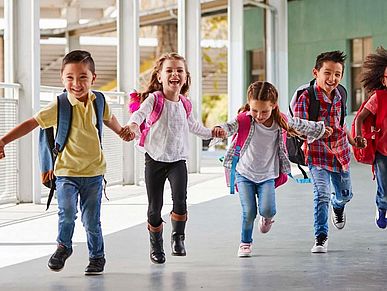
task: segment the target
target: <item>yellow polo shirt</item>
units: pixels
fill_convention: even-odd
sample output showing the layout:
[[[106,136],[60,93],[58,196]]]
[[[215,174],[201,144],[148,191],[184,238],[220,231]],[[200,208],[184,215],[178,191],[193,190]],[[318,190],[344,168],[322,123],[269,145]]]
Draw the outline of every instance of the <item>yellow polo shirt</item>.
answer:
[[[68,139],[63,151],[59,153],[55,163],[54,172],[55,176],[87,177],[91,177],[99,175],[103,175],[106,171],[106,164],[100,144],[96,122],[96,116],[92,101],[97,97],[90,91],[86,106],[68,93],[68,99],[72,106],[72,121]],[[56,130],[57,122],[57,99],[35,114],[34,117],[42,129],[54,126]],[[105,101],[105,108],[103,116],[103,120],[110,120],[112,116],[110,108]]]

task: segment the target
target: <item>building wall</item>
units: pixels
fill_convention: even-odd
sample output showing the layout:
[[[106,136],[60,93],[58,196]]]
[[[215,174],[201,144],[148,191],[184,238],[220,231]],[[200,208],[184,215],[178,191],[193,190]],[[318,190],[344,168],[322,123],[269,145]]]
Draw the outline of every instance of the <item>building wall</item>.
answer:
[[[320,52],[335,50],[342,50],[348,55],[346,66],[342,83],[348,90],[351,97],[351,40],[357,38],[372,37],[373,51],[379,46],[387,47],[387,29],[386,22],[387,0],[294,0],[288,2],[288,75],[289,87],[288,96],[289,100],[297,87],[313,78],[312,71],[316,57]],[[246,53],[245,64],[245,71],[246,89],[250,81],[249,76],[251,69],[248,51],[264,47],[264,10],[260,8],[247,8],[244,15],[244,44]],[[348,98],[348,108],[351,108],[351,98]]]
[[[387,29],[386,22],[387,0],[326,0],[322,1],[318,0],[297,0],[288,2],[289,64],[289,97],[299,85],[304,83],[312,78],[312,69],[317,55],[322,52],[333,50],[343,50],[348,56],[346,68],[350,68],[350,40],[354,38],[371,37],[374,50],[378,46],[387,46]],[[346,69],[342,83],[350,92],[350,79],[351,81],[350,70]]]

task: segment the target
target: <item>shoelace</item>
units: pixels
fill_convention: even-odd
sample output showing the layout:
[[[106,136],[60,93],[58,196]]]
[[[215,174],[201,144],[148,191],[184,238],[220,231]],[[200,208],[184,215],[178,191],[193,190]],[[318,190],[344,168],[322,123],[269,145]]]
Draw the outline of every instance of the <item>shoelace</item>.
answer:
[[[335,214],[335,219],[337,223],[339,223],[343,222],[343,210],[341,209],[337,209],[339,210],[334,210]]]
[[[319,246],[323,246],[327,239],[325,236],[325,238],[321,237],[317,237],[316,242],[317,240],[316,245]]]
[[[104,266],[104,261],[102,260],[96,259],[98,260],[90,260],[90,267],[97,267],[99,268]]]

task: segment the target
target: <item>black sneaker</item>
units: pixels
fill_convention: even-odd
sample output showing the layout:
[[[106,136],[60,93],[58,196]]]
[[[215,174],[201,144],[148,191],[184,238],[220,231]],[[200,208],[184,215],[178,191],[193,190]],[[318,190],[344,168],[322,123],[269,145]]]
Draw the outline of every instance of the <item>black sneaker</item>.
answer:
[[[102,258],[89,258],[89,264],[86,268],[84,274],[87,275],[99,275],[103,273],[105,264],[106,261],[104,257],[100,257]]]
[[[332,207],[331,219],[333,224],[335,227],[335,228],[340,230],[344,228],[346,221],[346,215],[344,210],[344,206],[343,208],[336,208]]]
[[[326,234],[319,234],[315,239],[315,243],[311,250],[312,253],[325,253],[327,252],[328,242],[328,238]]]
[[[71,256],[72,252],[72,248],[67,248],[59,243],[55,252],[50,258],[48,262],[48,267],[53,271],[54,271],[58,272],[62,270],[65,264],[66,259]]]

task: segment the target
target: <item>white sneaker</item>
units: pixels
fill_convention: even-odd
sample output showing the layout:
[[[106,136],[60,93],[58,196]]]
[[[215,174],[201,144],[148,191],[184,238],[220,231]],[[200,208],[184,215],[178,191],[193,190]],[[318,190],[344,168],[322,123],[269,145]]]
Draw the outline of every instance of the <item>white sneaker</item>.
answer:
[[[249,257],[251,256],[252,248],[252,243],[240,243],[240,245],[238,251],[238,257]]]
[[[262,233],[266,233],[270,231],[271,227],[274,222],[275,221],[270,218],[265,218],[261,216],[259,220],[259,228],[261,232]]]
[[[315,238],[315,243],[311,250],[312,253],[327,253],[328,242],[328,238],[325,234],[321,234]]]
[[[332,223],[336,229],[340,230],[344,228],[346,221],[346,215],[345,210],[344,208],[340,208],[342,209],[332,207],[331,218]]]

